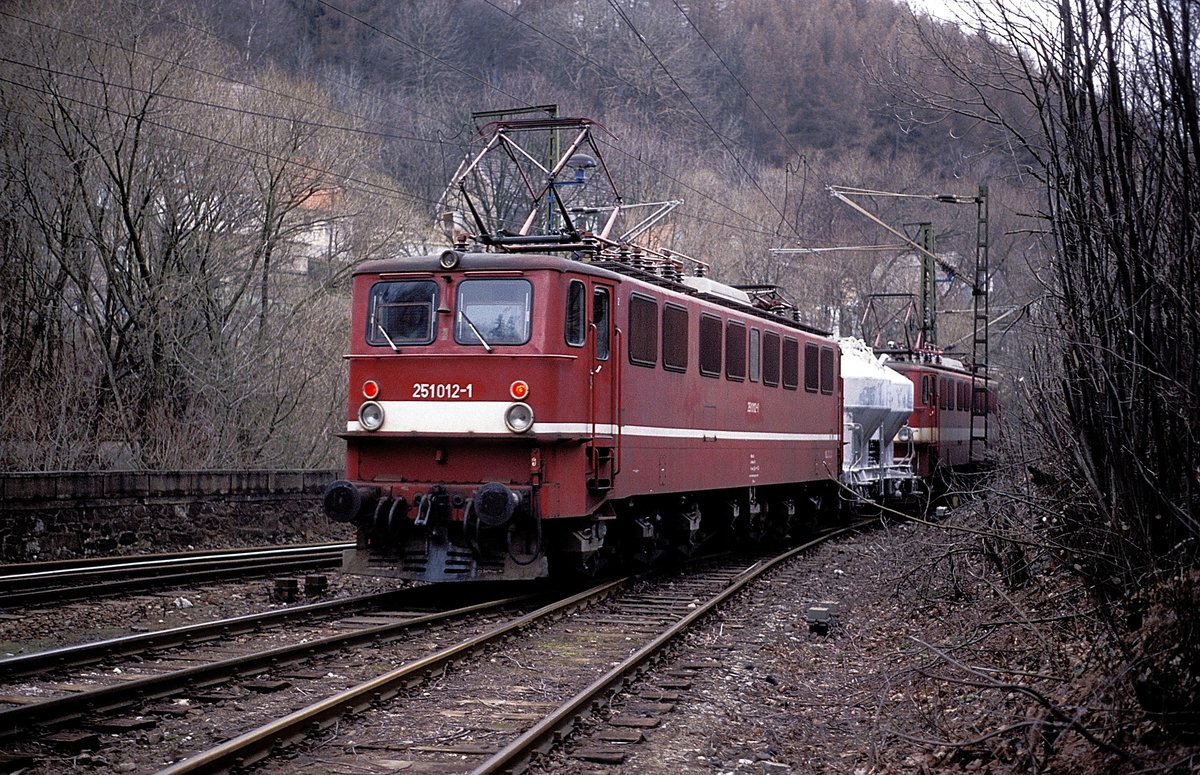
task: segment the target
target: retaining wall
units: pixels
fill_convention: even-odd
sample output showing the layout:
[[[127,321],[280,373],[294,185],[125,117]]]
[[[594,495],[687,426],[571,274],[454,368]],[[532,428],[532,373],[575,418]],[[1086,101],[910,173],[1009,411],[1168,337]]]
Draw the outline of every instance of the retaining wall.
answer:
[[[136,554],[272,544],[353,540],[353,531],[348,526],[330,522],[321,511],[320,498],[325,486],[342,474],[337,471],[228,471],[162,472],[65,472],[0,474],[0,563],[94,556]]]

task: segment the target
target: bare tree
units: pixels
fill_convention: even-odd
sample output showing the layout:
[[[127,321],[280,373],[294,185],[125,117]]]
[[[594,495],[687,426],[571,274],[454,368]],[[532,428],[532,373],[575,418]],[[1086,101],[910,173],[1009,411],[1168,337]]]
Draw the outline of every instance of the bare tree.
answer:
[[[173,36],[151,9],[102,31],[81,28],[78,8],[47,6],[4,30],[9,58],[0,98],[10,110],[1,148],[7,205],[0,267],[11,303],[0,314],[4,333],[4,393],[18,397],[2,410],[6,464],[24,467],[86,467],[109,464],[168,466],[298,465],[332,461],[336,453],[327,432],[337,414],[346,297],[340,290],[350,265],[394,244],[397,224],[361,200],[396,188],[366,167],[375,152],[373,142],[321,92],[272,73],[251,77],[221,70],[231,60],[191,36]]]
[[[1032,7],[1003,1],[964,4],[981,34],[967,37],[957,28],[918,23],[913,28],[929,72],[910,94],[924,105],[972,118],[993,128],[1014,147],[1014,171],[1037,178],[1045,188],[1041,216],[1052,257],[1044,282],[1045,301],[1035,317],[1044,335],[1030,356],[1038,366],[1027,379],[1028,410],[1044,454],[1030,465],[1033,481],[1054,498],[1058,509],[1046,515],[1047,539],[1054,542],[1103,603],[1122,605],[1130,622],[1147,621],[1146,627],[1125,637],[1134,665],[1129,669],[1140,701],[1168,725],[1183,729],[1200,717],[1200,643],[1193,597],[1179,581],[1193,577],[1200,557],[1200,470],[1196,467],[1200,429],[1200,375],[1194,354],[1200,343],[1197,200],[1200,165],[1200,106],[1196,86],[1198,7],[1193,3],[1072,0]]]

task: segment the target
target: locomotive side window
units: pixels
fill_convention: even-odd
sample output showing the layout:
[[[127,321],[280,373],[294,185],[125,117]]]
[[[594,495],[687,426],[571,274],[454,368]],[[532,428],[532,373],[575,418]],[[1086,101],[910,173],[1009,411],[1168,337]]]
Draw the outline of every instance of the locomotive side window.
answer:
[[[725,336],[726,340],[726,378],[735,381],[744,381],[746,373],[746,327],[742,323],[730,321],[726,326]]]
[[[810,392],[817,393],[820,383],[820,368],[819,347],[814,343],[806,343],[804,350],[805,391]]]
[[[567,344],[573,346],[581,346],[585,343],[586,333],[586,289],[583,283],[577,280],[571,280],[568,286],[565,331],[565,339]]]
[[[629,360],[636,365],[652,367],[657,364],[658,334],[658,315],[657,302],[652,298],[631,293],[629,312]]]
[[[761,368],[761,357],[760,330],[752,328],[749,332],[749,378],[751,382],[756,382],[759,380]]]
[[[596,331],[595,356],[597,360],[608,360],[610,350],[610,299],[608,290],[604,288],[595,288],[593,295],[593,321]]]
[[[530,336],[532,289],[531,283],[523,279],[468,279],[459,283],[455,327],[455,341],[462,345],[482,346],[489,350],[496,345],[520,345],[528,341]]]
[[[664,305],[662,316],[662,350],[663,368],[669,371],[685,372],[688,364],[688,311],[683,307],[668,303]]]
[[[780,336],[776,333],[768,331],[763,334],[762,379],[764,385],[773,387],[779,385],[780,367]]]
[[[827,395],[832,395],[834,389],[835,363],[833,347],[821,347],[820,360],[820,393]]]
[[[722,323],[720,318],[703,313],[700,320],[699,339],[699,368],[702,375],[712,377],[719,377],[721,369],[722,347]]]
[[[932,383],[931,378],[927,375],[923,375],[921,379],[921,398],[920,402],[922,406],[932,406]]]
[[[990,414],[995,410],[995,404],[994,397],[991,391],[986,388],[982,388],[974,391],[974,403],[976,414],[981,414],[985,413]]]
[[[375,346],[393,346],[403,344],[428,344],[433,341],[435,311],[437,307],[438,289],[437,283],[431,280],[389,281],[375,283],[370,290],[366,338],[368,344]]]
[[[783,342],[782,359],[782,384],[785,389],[795,390],[798,386],[799,372],[799,343],[795,338],[785,337]]]

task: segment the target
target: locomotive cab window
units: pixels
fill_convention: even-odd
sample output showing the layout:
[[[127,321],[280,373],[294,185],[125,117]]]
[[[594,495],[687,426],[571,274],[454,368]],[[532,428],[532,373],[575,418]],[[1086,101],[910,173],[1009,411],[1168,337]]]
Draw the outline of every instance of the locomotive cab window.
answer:
[[[387,281],[375,283],[370,290],[366,338],[368,345],[389,347],[401,345],[428,344],[433,341],[435,312],[437,308],[438,288],[437,283],[431,280]]]
[[[520,345],[529,341],[531,324],[532,284],[525,279],[467,279],[459,283],[455,324],[455,341],[461,345],[480,346],[489,349],[496,345]]]
[[[593,294],[593,322],[596,331],[595,348],[595,359],[600,360],[608,360],[610,348],[610,299],[608,290],[604,288],[595,288]]]
[[[573,279],[568,285],[565,327],[565,340],[568,345],[579,347],[585,343],[586,335],[586,289],[583,282]]]

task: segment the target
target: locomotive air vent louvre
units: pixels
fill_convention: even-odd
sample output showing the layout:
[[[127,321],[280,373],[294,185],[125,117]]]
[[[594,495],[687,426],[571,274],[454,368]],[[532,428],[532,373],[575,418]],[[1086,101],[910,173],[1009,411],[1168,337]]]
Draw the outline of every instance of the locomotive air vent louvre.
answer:
[[[468,551],[460,551],[448,550],[445,562],[445,572],[448,574],[464,574],[471,573],[473,569],[474,561],[473,555]]]
[[[492,552],[478,558],[477,562],[478,570],[482,572],[489,572],[502,573],[505,568],[505,559],[502,553]]]
[[[407,550],[401,559],[402,565],[405,571],[411,571],[417,573],[424,573],[427,565],[427,553],[423,550]]]

